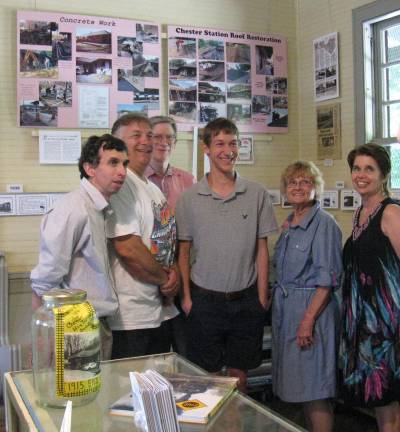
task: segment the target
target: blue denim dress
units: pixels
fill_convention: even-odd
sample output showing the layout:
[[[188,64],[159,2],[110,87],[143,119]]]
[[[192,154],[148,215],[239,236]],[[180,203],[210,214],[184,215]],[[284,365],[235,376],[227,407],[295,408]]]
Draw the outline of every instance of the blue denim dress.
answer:
[[[320,208],[317,201],[298,226],[291,227],[292,213],[285,222],[283,230],[275,246],[274,264],[276,268],[276,279],[272,310],[272,336],[273,388],[276,395],[286,402],[303,402],[334,397],[336,393],[336,372],[339,326],[339,307],[333,292],[340,284],[342,271],[341,244],[341,232],[333,217]],[[308,350],[297,347],[296,338],[297,329],[312,299],[317,287],[325,287],[332,290],[331,300],[316,320],[314,328],[314,343]]]

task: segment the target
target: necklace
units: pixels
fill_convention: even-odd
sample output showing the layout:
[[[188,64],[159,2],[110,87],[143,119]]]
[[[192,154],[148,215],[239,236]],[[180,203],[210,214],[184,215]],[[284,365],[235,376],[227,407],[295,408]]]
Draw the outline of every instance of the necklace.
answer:
[[[374,207],[372,209],[368,214],[366,217],[365,221],[360,225],[360,217],[361,211],[363,207],[358,208],[354,217],[353,230],[352,236],[353,240],[356,240],[361,234],[369,225],[371,221],[381,208],[383,200]]]

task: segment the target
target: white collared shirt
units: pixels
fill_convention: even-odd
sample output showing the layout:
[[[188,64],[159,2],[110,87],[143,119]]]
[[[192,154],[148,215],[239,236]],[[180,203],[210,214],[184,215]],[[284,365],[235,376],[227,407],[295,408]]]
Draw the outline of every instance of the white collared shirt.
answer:
[[[43,218],[41,228],[39,263],[31,272],[32,290],[41,297],[48,290],[58,287],[85,290],[99,317],[114,315],[118,308],[118,301],[109,262],[105,229],[105,222],[112,210],[107,201],[97,188],[85,178],[81,180],[80,187],[60,198]]]

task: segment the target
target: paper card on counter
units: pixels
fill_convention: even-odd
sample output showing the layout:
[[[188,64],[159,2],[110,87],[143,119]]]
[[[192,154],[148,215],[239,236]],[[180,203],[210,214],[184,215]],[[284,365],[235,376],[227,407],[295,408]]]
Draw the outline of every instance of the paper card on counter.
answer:
[[[81,131],[68,131],[46,130],[39,130],[39,160],[40,164],[77,164],[79,158],[81,153]]]
[[[69,400],[67,403],[63,419],[62,424],[60,430],[60,432],[71,432],[71,428],[72,410],[72,401]]]

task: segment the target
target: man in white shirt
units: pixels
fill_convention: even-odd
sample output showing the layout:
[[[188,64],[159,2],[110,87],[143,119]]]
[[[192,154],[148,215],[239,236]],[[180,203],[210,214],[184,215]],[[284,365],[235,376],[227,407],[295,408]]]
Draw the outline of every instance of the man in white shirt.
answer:
[[[82,150],[79,162],[81,182],[78,188],[60,198],[43,218],[41,228],[39,263],[31,272],[31,278],[33,294],[32,299],[32,306],[34,310],[41,304],[41,295],[53,288],[82,289],[87,292],[88,299],[93,305],[100,320],[100,328],[102,347],[102,359],[108,359],[111,355],[112,337],[106,319],[118,310],[118,300],[109,263],[105,227],[106,220],[112,210],[109,205],[110,196],[119,191],[125,180],[128,161],[126,147],[123,141],[107,134],[100,137],[94,136],[90,137]]]
[[[120,192],[111,199],[114,213],[107,225],[107,236],[112,239],[114,248],[111,252],[112,256],[112,263],[120,307],[118,312],[109,323],[113,332],[113,347],[112,358],[119,358],[159,353],[169,351],[171,340],[171,328],[169,320],[176,316],[178,312],[172,300],[179,288],[179,277],[175,259],[176,230],[175,219],[162,192],[146,178],[144,173],[150,161],[153,149],[151,127],[148,119],[138,114],[127,114],[117,120],[112,129],[112,134],[123,140],[128,148],[129,162],[126,181]]]

